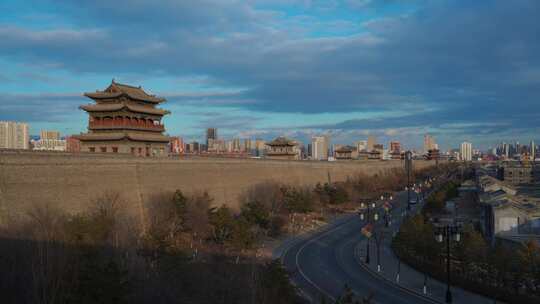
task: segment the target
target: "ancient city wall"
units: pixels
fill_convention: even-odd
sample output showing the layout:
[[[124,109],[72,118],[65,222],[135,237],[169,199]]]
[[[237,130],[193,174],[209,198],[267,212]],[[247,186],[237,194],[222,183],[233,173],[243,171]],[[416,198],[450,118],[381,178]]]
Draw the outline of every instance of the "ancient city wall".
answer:
[[[251,185],[269,180],[298,185],[311,185],[328,180],[328,175],[334,181],[339,181],[358,172],[372,174],[387,168],[402,166],[401,161],[355,161],[333,162],[291,161],[280,161],[253,159],[186,158],[178,159],[144,159],[118,156],[74,155],[63,153],[47,153],[0,151],[0,211],[3,216],[19,216],[36,204],[47,204],[59,207],[69,212],[84,211],[94,198],[107,191],[119,192],[128,203],[133,205],[133,211],[140,212],[144,201],[156,193],[178,189],[188,192],[206,190],[214,197],[216,204],[226,204],[237,209],[237,197]],[[416,167],[427,166],[428,162],[417,162]]]

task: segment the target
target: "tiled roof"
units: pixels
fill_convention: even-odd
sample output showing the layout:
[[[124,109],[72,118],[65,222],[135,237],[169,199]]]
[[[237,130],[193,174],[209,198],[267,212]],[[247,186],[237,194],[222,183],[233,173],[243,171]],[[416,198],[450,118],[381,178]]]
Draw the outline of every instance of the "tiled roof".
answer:
[[[88,133],[75,136],[74,137],[82,141],[111,141],[127,139],[135,141],[140,141],[163,142],[169,142],[170,138],[166,136],[159,134],[143,134],[128,132],[116,132],[112,133]]]
[[[169,114],[169,111],[161,109],[157,109],[152,107],[146,106],[137,105],[120,103],[116,103],[112,104],[100,104],[84,105],[79,108],[89,112],[101,112],[118,111],[126,108],[134,112],[151,114],[160,115],[164,115]]]
[[[91,112],[100,112],[117,111],[122,109],[126,106],[122,103],[116,103],[112,104],[96,104],[84,105],[80,106],[80,108],[86,111]]]
[[[266,143],[266,145],[271,146],[296,146],[297,144],[291,140],[290,140],[285,137],[278,137],[272,141],[268,143]]]
[[[156,96],[147,94],[141,87],[136,87],[124,84],[117,83],[113,80],[111,84],[108,88],[103,91],[84,93],[84,95],[90,98],[95,99],[116,98],[122,96],[127,96],[132,99],[142,101],[153,103],[159,103],[164,101],[166,99],[157,97]]]
[[[341,147],[335,150],[335,152],[342,153],[346,153],[353,152],[353,147],[349,146],[341,146]]]

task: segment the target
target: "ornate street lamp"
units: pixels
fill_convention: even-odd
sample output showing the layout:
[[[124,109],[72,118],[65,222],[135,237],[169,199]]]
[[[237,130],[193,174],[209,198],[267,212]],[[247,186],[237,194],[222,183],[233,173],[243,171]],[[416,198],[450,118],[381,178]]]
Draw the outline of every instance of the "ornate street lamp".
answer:
[[[386,201],[385,203],[384,201],[383,208],[385,212],[384,215],[385,223],[385,227],[389,227],[391,224],[390,215],[391,217],[390,211],[392,208],[392,206],[390,202]]]
[[[365,260],[366,264],[370,264],[370,247],[369,249],[370,242],[373,226],[371,223],[371,210],[376,208],[376,203],[370,203],[366,204],[362,203],[361,204],[362,211],[359,212],[360,220],[365,221],[366,219],[367,223],[362,229],[362,233],[366,236],[367,240],[366,245],[366,256]],[[378,213],[374,212],[373,221],[378,221],[379,217]]]
[[[406,151],[404,157],[405,155],[405,170],[407,177],[407,186],[405,189],[407,192],[407,210],[410,211],[411,209],[410,201],[410,197],[411,183],[410,184],[412,169],[413,171],[412,156],[412,152],[410,151]]]
[[[453,238],[454,241],[459,242],[461,237],[460,232],[460,226],[453,224],[455,225],[446,225],[441,227],[437,227],[435,237],[437,242],[442,243],[446,238],[447,256],[447,284],[446,299],[446,303],[452,303],[452,296],[450,288],[450,240]]]

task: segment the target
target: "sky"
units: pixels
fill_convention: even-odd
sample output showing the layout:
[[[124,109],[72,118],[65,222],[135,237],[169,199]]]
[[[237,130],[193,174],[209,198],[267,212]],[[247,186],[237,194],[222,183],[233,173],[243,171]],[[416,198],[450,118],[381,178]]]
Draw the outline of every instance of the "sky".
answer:
[[[410,0],[155,0],[78,0],[2,0],[0,5],[0,119],[28,122],[34,135],[42,129],[60,130],[64,135],[86,132],[87,116],[78,106],[92,102],[82,93],[105,89],[112,80],[138,86],[168,100],[160,106],[172,112],[164,120],[168,135],[182,136],[186,140],[202,140],[207,127],[216,127],[221,138],[270,138],[281,135],[306,141],[313,135],[329,134],[333,143],[344,144],[366,139],[370,133],[386,145],[389,140],[398,140],[408,148],[421,148],[425,132],[433,135],[442,149],[456,148],[463,140],[471,141],[475,147],[485,149],[503,141],[518,141],[525,143],[537,138],[540,128],[540,0],[484,0],[480,1]]]

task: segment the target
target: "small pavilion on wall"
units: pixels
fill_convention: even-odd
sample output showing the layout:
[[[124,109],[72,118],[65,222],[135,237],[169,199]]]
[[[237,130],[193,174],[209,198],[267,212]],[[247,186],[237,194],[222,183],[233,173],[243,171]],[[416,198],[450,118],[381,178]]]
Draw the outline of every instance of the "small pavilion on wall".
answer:
[[[278,137],[272,141],[267,143],[268,149],[266,153],[267,158],[271,159],[290,160],[294,160],[298,158],[298,154],[295,150],[297,143],[284,137]]]
[[[81,143],[81,152],[110,153],[122,153],[145,157],[156,156],[166,156],[167,146],[170,140],[168,136],[164,135],[165,130],[162,120],[163,116],[171,112],[155,107],[166,100],[147,93],[141,88],[119,83],[114,81],[104,90],[84,94],[96,103],[81,106],[80,108],[89,114],[88,132],[77,136]]]

